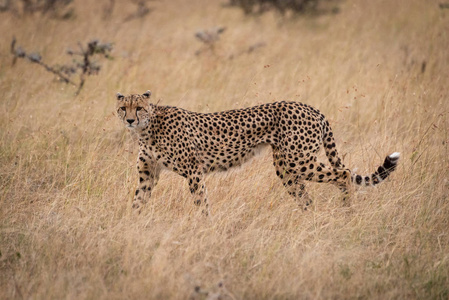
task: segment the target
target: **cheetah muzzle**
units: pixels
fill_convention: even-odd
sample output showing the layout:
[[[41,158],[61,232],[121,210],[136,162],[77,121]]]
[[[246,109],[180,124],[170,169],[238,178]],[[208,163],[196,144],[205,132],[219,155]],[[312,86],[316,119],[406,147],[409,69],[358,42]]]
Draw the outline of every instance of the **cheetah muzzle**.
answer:
[[[194,203],[208,207],[204,174],[215,171],[225,171],[232,167],[241,165],[254,155],[255,150],[263,145],[271,146],[275,170],[289,194],[293,196],[305,210],[312,203],[306,192],[304,181],[332,183],[345,193],[352,184],[363,186],[376,185],[385,180],[396,168],[400,155],[398,151],[386,157],[384,162],[374,173],[364,176],[356,174],[345,167],[338,154],[332,130],[324,115],[314,108],[305,104],[285,101],[265,104],[248,108],[212,113],[200,113],[188,111],[178,107],[160,106],[150,103],[151,91],[140,94],[127,95],[117,94],[117,114],[125,126],[137,132],[139,136],[139,153],[137,163],[139,178],[132,207],[139,210],[148,201],[157,182],[162,168],[173,171],[187,179],[190,191],[195,197]],[[317,161],[317,153],[323,145],[330,166]]]

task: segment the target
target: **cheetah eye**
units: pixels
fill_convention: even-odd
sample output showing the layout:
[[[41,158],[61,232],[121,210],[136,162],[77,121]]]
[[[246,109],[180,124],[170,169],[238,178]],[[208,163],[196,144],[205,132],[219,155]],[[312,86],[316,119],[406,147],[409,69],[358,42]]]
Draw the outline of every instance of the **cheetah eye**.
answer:
[[[119,108],[123,111],[126,111],[126,107],[121,107]]]
[[[138,107],[137,106],[136,111],[139,111],[143,109],[142,107]]]

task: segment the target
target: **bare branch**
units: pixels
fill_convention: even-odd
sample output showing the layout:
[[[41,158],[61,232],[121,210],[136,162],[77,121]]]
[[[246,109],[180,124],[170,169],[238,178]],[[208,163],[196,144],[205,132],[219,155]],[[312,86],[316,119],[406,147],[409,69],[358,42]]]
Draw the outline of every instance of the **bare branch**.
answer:
[[[56,75],[59,79],[67,84],[71,84],[77,88],[76,94],[79,94],[85,83],[87,76],[98,74],[102,67],[96,62],[92,60],[93,56],[99,54],[107,58],[110,58],[110,53],[113,47],[111,43],[102,43],[98,40],[93,40],[88,43],[86,48],[78,41],[78,46],[81,52],[76,52],[70,49],[66,53],[71,56],[76,55],[83,57],[82,61],[75,61],[71,64],[59,66],[51,66],[43,62],[42,57],[39,53],[35,52],[28,54],[19,46],[16,46],[17,42],[14,36],[11,44],[10,51],[14,57],[13,60],[13,66],[18,58],[27,58],[32,63],[38,64],[43,67],[48,71]],[[79,82],[77,83],[70,79],[70,76],[74,75],[80,69]]]

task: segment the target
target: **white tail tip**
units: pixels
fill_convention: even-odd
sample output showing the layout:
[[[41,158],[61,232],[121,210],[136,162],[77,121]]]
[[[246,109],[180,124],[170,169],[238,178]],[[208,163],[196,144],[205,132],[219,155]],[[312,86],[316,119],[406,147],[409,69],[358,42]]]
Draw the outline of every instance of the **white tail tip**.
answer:
[[[390,160],[391,159],[399,159],[400,155],[400,154],[399,152],[395,152],[389,155]]]

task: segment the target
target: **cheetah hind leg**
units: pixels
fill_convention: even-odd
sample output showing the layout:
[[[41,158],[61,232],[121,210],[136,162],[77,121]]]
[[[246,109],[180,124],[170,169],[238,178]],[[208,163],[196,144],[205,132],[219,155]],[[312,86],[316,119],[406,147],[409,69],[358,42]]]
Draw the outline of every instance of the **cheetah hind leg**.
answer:
[[[298,204],[301,208],[302,210],[307,211],[311,207],[313,200],[305,190],[305,184],[303,183],[298,179],[297,178],[292,186],[292,189],[288,189],[288,193],[293,196]]]
[[[354,191],[354,187],[350,184],[351,176],[351,172],[349,169],[335,168],[331,168],[327,166],[322,163],[316,163],[316,159],[313,169],[313,172],[310,172],[306,179],[307,180],[312,182],[325,183],[330,183],[334,185],[339,188],[342,193],[342,200],[343,206],[347,207],[350,206],[351,195],[353,195]]]
[[[309,195],[305,190],[305,184],[301,181],[299,177],[289,178],[287,174],[287,178],[286,176],[279,176],[281,179],[283,184],[286,188],[288,193],[292,196],[301,208],[301,209],[305,211],[309,209],[310,208],[313,201]]]
[[[285,169],[285,162],[277,149],[273,145],[273,165],[275,166],[276,174],[281,180],[283,185],[287,190],[287,191],[295,200],[303,211],[308,210],[312,203],[312,200],[308,194],[305,190],[305,186],[300,177],[299,176],[291,175],[293,170],[289,169]]]

